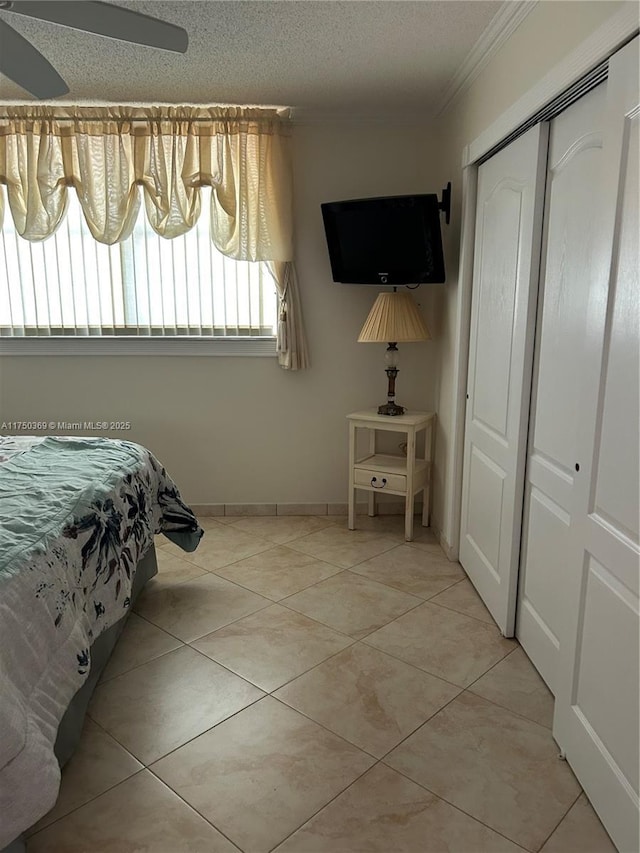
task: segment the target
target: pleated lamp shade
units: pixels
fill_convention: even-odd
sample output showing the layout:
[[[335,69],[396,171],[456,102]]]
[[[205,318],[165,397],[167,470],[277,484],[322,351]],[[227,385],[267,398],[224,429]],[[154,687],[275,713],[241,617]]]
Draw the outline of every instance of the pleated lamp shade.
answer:
[[[384,292],[379,294],[363,326],[357,342],[405,342],[426,341],[431,337],[424,320],[410,294],[403,292]]]

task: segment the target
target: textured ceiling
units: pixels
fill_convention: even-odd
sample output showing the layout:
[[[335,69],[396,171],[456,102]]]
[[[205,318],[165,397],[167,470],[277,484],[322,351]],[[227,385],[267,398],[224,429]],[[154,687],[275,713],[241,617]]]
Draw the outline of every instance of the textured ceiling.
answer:
[[[71,91],[63,100],[78,101],[273,104],[289,105],[310,116],[348,113],[366,116],[397,114],[427,116],[503,3],[483,0],[389,0],[361,0],[318,2],[314,0],[260,0],[251,3],[244,0],[183,0],[141,1],[118,4],[185,26],[191,39],[186,56],[128,44],[4,12],[0,15],[39,49],[64,77]],[[0,75],[0,100],[32,101],[32,97],[6,78]]]

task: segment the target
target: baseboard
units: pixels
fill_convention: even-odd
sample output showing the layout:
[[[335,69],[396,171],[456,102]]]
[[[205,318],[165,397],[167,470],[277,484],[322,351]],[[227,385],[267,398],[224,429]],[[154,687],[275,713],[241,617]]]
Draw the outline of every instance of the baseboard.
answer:
[[[197,517],[219,517],[225,515],[225,504],[188,504]]]
[[[241,503],[189,504],[197,517],[221,517],[290,516],[346,516],[348,512],[348,503],[328,503]],[[379,515],[403,515],[405,510],[404,501],[379,501],[376,508]],[[368,502],[356,502],[356,515],[366,515],[368,511]],[[417,513],[421,512],[421,503],[417,500],[413,509]]]

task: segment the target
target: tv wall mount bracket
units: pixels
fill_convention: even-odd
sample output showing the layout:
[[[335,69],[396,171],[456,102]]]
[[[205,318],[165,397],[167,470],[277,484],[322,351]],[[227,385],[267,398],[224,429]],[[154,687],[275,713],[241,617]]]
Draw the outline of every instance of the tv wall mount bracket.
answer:
[[[451,194],[451,182],[448,182],[446,187],[442,191],[442,200],[438,202],[438,207],[445,215],[445,221],[448,226],[450,222]]]

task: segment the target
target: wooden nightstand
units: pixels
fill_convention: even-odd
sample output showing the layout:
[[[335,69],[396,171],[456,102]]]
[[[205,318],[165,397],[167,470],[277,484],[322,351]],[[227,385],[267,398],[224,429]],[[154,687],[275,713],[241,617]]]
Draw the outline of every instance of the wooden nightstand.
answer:
[[[430,497],[435,415],[431,413],[408,411],[398,416],[380,415],[374,409],[347,414],[349,423],[349,479],[348,528],[355,529],[355,504],[356,488],[368,491],[368,516],[376,515],[376,494],[384,492],[405,497],[405,540],[411,542],[413,538],[413,522],[414,500],[417,492],[423,491],[422,526],[428,526]],[[403,433],[407,435],[406,455],[376,453],[376,430]],[[356,433],[358,428],[369,430],[369,452],[362,458],[356,459]],[[425,429],[425,458],[416,458],[416,435]]]

